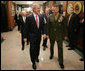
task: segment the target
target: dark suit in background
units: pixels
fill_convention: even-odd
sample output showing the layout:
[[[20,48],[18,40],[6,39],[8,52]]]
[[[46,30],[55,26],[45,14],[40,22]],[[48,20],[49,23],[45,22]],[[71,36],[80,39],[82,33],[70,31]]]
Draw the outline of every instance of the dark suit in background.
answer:
[[[26,23],[26,20],[25,22],[22,15],[20,18],[20,25],[21,37],[22,46],[22,50],[24,50],[24,44],[25,46],[24,37],[24,27]]]
[[[79,22],[79,18],[78,15],[77,15],[74,13],[73,13],[69,22],[69,24],[67,24],[67,26],[68,32],[69,44],[70,48],[73,49],[74,49],[75,44],[74,46],[75,41],[74,43],[75,39],[74,41],[74,35],[76,31],[74,30],[77,30]],[[68,23],[68,22],[70,15],[68,15],[67,19],[67,23]]]
[[[42,15],[44,19],[45,25],[45,29],[47,26],[47,20],[49,16],[50,15],[47,15],[46,13]],[[44,47],[43,49],[44,51],[47,46],[46,43],[47,45],[47,38],[45,39],[43,39],[43,45]],[[46,31],[46,33],[47,33],[47,32]]]
[[[44,21],[43,17],[39,15],[38,18],[39,16],[39,28],[37,28],[36,22],[33,14],[32,14],[28,16],[27,15],[26,22],[24,32],[24,38],[25,38],[29,37],[30,45],[30,55],[32,63],[36,63],[35,62],[38,58],[39,57],[40,45],[41,37],[41,33],[44,33],[42,34],[46,33],[45,30],[44,25]]]
[[[20,31],[20,19],[21,15],[19,14],[15,14],[15,18],[14,16],[15,22],[16,22],[18,27],[18,31]]]

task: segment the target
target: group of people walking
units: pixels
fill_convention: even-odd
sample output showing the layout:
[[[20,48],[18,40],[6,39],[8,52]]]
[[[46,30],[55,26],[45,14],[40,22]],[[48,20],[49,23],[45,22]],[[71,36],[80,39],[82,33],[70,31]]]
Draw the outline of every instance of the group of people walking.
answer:
[[[70,10],[71,14],[70,15],[69,14],[67,18],[63,16],[63,15],[59,13],[59,6],[57,5],[53,6],[52,9],[53,10],[46,9],[44,13],[43,11],[41,15],[40,12],[40,6],[38,5],[34,5],[32,10],[34,11],[32,13],[27,15],[25,11],[22,12],[22,15],[21,15],[17,12],[16,16],[15,14],[15,19],[18,26],[18,29],[21,33],[22,49],[23,51],[24,49],[25,43],[26,41],[28,45],[30,42],[30,56],[32,64],[33,69],[36,69],[37,68],[36,63],[37,62],[39,62],[39,60],[40,46],[41,36],[43,36],[43,42],[42,47],[43,45],[43,50],[47,50],[45,49],[48,48],[47,44],[47,40],[50,39],[50,54],[49,59],[53,59],[54,55],[54,44],[56,40],[58,47],[58,58],[59,64],[61,68],[64,68],[63,57],[63,40],[68,40],[69,38],[69,45],[66,45],[70,47],[69,50],[75,49],[74,48],[74,43],[72,37],[73,39],[72,35],[77,29],[78,27],[79,19],[77,15],[75,14],[73,10],[75,9],[71,8]],[[52,13],[49,12],[51,11]]]

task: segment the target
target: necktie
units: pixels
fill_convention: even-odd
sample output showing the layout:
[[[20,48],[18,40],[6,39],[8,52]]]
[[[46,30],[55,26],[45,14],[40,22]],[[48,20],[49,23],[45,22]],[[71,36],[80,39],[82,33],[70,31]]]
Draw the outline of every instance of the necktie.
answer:
[[[36,23],[38,29],[38,19],[36,15]]]
[[[70,15],[67,25],[68,27],[69,25],[69,23],[72,15]]]

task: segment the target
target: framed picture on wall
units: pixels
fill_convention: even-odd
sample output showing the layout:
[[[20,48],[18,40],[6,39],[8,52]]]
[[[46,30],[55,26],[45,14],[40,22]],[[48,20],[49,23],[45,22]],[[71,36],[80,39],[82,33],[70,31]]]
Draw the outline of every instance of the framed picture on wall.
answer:
[[[11,10],[14,10],[14,5],[11,5]]]
[[[78,14],[81,12],[81,3],[80,2],[76,2],[74,5],[74,11],[77,15]]]
[[[15,15],[15,11],[11,11],[11,16],[14,16]]]
[[[11,16],[14,16],[15,15],[15,11],[13,3],[11,6]]]
[[[83,14],[84,12],[84,4],[83,6]]]

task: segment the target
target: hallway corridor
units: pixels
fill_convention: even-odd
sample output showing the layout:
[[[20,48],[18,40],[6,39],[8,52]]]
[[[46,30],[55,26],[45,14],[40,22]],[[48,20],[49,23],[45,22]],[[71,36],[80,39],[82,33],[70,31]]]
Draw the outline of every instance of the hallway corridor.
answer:
[[[25,47],[24,51],[21,50],[21,35],[17,30],[17,26],[16,26],[13,31],[2,33],[2,37],[3,36],[5,40],[1,43],[1,70],[33,70],[32,67],[30,59],[29,50],[29,48],[26,44]],[[55,54],[54,52],[54,57],[51,61],[49,58],[50,54],[50,50],[49,46],[50,48],[49,39],[47,44],[48,46],[48,48],[44,51],[43,52],[42,42],[41,40],[40,51],[40,55],[39,57],[40,61],[41,62],[37,63],[37,70],[61,70],[61,69],[58,62],[58,54],[57,47],[57,43],[55,43],[54,50]],[[74,50],[66,50],[69,48],[64,46],[66,46],[66,43],[63,43],[64,47],[63,46],[64,56],[64,66],[65,66],[64,70],[84,70],[84,62],[79,60],[81,57],[81,56],[77,54]]]

